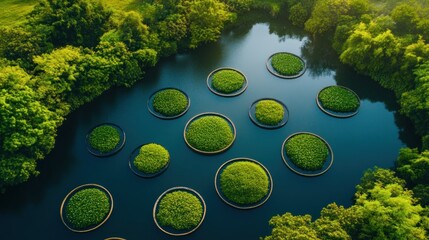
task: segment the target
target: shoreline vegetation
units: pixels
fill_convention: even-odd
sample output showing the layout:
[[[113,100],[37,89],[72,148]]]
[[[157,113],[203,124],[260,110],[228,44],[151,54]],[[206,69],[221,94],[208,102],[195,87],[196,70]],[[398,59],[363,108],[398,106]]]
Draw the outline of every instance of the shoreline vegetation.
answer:
[[[153,5],[105,0],[101,2],[92,0],[48,1],[29,1],[15,5],[8,0],[1,3],[1,9],[6,9],[0,19],[6,23],[18,22],[0,29],[0,112],[1,116],[0,139],[2,150],[0,154],[0,188],[3,192],[9,187],[28,181],[31,177],[38,175],[37,162],[45,157],[54,147],[57,130],[70,112],[91,101],[112,87],[121,86],[129,87],[142,78],[148,68],[155,66],[159,59],[187,49],[194,49],[206,43],[215,41],[219,38],[223,28],[250,9],[264,9],[274,15],[283,10],[289,13],[288,18],[295,25],[303,27],[311,36],[309,42],[319,37],[327,36],[342,63],[349,65],[358,72],[369,76],[376,82],[395,93],[400,106],[400,113],[411,119],[417,132],[422,138],[422,149],[400,149],[396,168],[392,170],[375,168],[366,172],[356,190],[353,206],[347,208],[333,203],[322,209],[320,217],[313,221],[309,215],[295,216],[289,213],[273,217],[269,223],[274,229],[271,235],[263,238],[267,240],[298,235],[302,238],[321,239],[337,238],[342,239],[427,239],[429,213],[426,207],[429,202],[428,190],[429,154],[429,79],[429,24],[427,15],[429,8],[425,1],[325,0],[298,1],[294,0],[246,1],[228,0],[177,1],[177,4]],[[123,11],[129,7],[139,11]],[[26,18],[19,14],[31,12]],[[206,12],[207,6],[216,11]]]

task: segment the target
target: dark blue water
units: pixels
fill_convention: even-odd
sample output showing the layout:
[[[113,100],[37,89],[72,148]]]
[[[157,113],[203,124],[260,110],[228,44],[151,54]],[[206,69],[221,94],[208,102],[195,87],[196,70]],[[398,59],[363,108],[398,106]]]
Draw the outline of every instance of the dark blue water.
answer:
[[[332,202],[347,206],[351,204],[355,186],[365,170],[374,166],[392,168],[400,147],[415,146],[416,140],[407,121],[398,116],[394,96],[366,78],[357,74],[335,61],[336,57],[322,38],[313,42],[302,33],[284,25],[284,18],[264,23],[246,23],[226,31],[218,42],[189,53],[183,54],[164,60],[134,87],[114,89],[73,113],[59,131],[56,147],[47,159],[40,163],[41,175],[26,184],[9,190],[0,200],[0,226],[2,239],[102,239],[113,236],[118,236],[128,239],[166,239],[171,238],[157,229],[152,219],[152,208],[158,196],[167,189],[176,186],[185,186],[195,189],[204,197],[207,205],[207,213],[205,221],[197,231],[182,239],[257,239],[270,233],[268,222],[271,216],[288,212],[295,214],[311,214],[317,217],[321,208]],[[216,194],[214,186],[215,172],[222,163],[235,157],[246,157],[256,159],[266,166],[272,174],[274,186],[271,198],[260,208],[244,211],[227,206]],[[100,228],[92,232],[81,234],[71,232],[62,225],[59,214],[60,205],[65,195],[75,187],[87,183],[98,183],[109,189],[114,199],[114,208],[111,218]],[[331,144],[335,158],[332,168],[323,176],[312,178],[301,177],[291,172],[282,161],[280,153],[282,141],[289,135],[299,131],[315,132]],[[190,117],[203,112],[218,112],[227,116],[235,123],[237,130],[237,140],[227,152],[213,156],[206,156],[190,151],[183,139],[183,128]],[[362,98],[360,113],[349,119],[338,119],[330,117],[320,111],[315,102],[316,95],[323,87],[339,83],[352,89]],[[142,179],[133,174],[128,166],[128,157],[136,146],[149,142],[162,143],[171,153],[170,167],[160,176],[153,179]],[[85,145],[85,136],[88,130],[101,122],[112,122],[121,126],[127,134],[127,141],[124,148],[116,155],[106,158],[98,158],[89,154]],[[192,100],[190,110],[181,118],[174,120],[160,120],[151,115],[146,107],[146,101],[153,92],[163,87],[176,87],[186,92]],[[277,98],[287,105],[290,112],[289,122],[282,128],[275,130],[267,130],[255,126],[248,117],[248,107],[257,99],[266,97]],[[245,93],[235,98],[223,98],[215,95],[206,88],[206,77],[211,71],[220,67],[232,67],[240,70],[248,77],[249,85]],[[274,77],[266,70],[265,61],[272,54],[280,51],[288,51],[301,56],[307,61],[308,69],[302,77],[294,80],[287,80]]]

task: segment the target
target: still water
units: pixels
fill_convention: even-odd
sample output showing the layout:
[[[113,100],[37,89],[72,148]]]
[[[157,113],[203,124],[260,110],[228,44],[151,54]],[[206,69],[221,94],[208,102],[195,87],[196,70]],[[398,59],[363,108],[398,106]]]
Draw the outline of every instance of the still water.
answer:
[[[202,195],[207,205],[206,219],[197,231],[182,239],[257,239],[270,233],[268,222],[271,216],[288,212],[295,214],[310,214],[317,217],[321,208],[332,202],[347,206],[351,204],[355,186],[366,169],[376,166],[389,168],[393,166],[399,148],[417,144],[409,123],[398,115],[394,96],[365,77],[357,74],[345,66],[338,63],[328,43],[322,39],[312,40],[302,32],[285,25],[285,18],[244,21],[225,31],[218,43],[207,45],[197,50],[165,59],[147,73],[144,79],[131,88],[119,88],[113,89],[70,115],[59,131],[55,148],[46,160],[40,163],[41,175],[24,185],[11,189],[0,198],[0,226],[2,239],[102,239],[115,236],[131,239],[173,239],[157,229],[152,219],[152,208],[158,196],[167,189],[176,186],[186,186],[194,189]],[[262,207],[251,210],[237,210],[223,203],[215,192],[214,179],[216,171],[223,162],[236,157],[246,157],[256,159],[266,166],[273,177],[274,186],[272,196]],[[76,186],[87,183],[97,183],[109,189],[114,199],[114,208],[110,219],[100,228],[89,233],[79,234],[71,232],[62,225],[59,214],[60,205],[65,195]],[[282,161],[280,151],[283,140],[289,135],[300,131],[306,131],[318,134],[331,144],[335,158],[332,168],[324,175],[312,178],[301,177],[290,171]],[[219,112],[229,117],[237,127],[237,138],[232,147],[222,154],[207,156],[196,153],[187,147],[183,139],[183,130],[186,123],[191,117],[202,112]],[[349,119],[336,119],[321,112],[315,102],[316,95],[323,87],[337,84],[352,88],[362,98],[360,113]],[[150,142],[162,144],[170,151],[171,161],[169,168],[161,175],[152,179],[139,178],[128,168],[128,157],[135,147]],[[120,125],[126,133],[126,146],[116,155],[105,158],[93,157],[85,148],[85,134],[94,126],[103,122],[111,122]],[[176,87],[186,92],[192,101],[190,109],[183,117],[173,120],[160,120],[149,113],[146,103],[152,92],[165,87]],[[267,130],[255,126],[248,117],[248,109],[255,100],[264,97],[277,98],[289,107],[290,119],[284,127],[276,130]],[[222,98],[211,93],[206,86],[206,77],[213,70],[220,67],[231,67],[239,69],[248,77],[249,87],[242,95],[232,98]],[[287,51],[303,57],[309,67],[302,77],[292,80],[276,78],[267,71],[265,63],[269,55],[281,51]]]

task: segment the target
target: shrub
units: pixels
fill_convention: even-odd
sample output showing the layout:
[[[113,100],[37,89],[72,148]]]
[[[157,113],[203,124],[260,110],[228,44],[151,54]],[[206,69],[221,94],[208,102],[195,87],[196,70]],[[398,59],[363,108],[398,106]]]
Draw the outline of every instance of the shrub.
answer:
[[[310,134],[299,134],[292,137],[285,143],[285,147],[287,155],[294,164],[301,169],[313,171],[322,169],[323,166],[327,159],[329,152],[328,148],[324,141],[320,139],[320,138]]]
[[[185,134],[186,139],[191,146],[199,150],[203,151],[212,152],[221,150],[227,147],[234,139],[234,134],[228,122],[224,118],[217,116],[204,116],[190,123]]]
[[[266,196],[269,190],[269,180],[267,174],[263,168],[257,164],[252,162],[246,161],[238,161],[230,164],[223,170],[220,176],[220,184],[221,190],[225,196],[225,197],[234,202],[240,204],[251,204],[255,203],[259,201]]]
[[[102,191],[98,189],[94,188],[88,188],[79,191],[72,195],[67,204],[65,210],[66,218],[75,229],[84,229],[101,223],[105,219],[108,214],[110,209],[110,205],[108,196]]]
[[[140,171],[151,174],[159,172],[162,169],[168,164],[170,157],[169,152],[162,146],[157,144],[151,143],[152,144],[147,144],[141,147],[139,153],[135,158],[133,163],[136,168]]]
[[[185,111],[188,105],[188,100],[187,96],[180,91],[176,89],[167,89],[159,91],[154,97],[153,102],[153,107],[155,111],[165,116],[175,116],[180,114]]]
[[[336,86],[331,86],[324,89],[319,93],[318,98],[323,108],[337,112],[355,112],[359,108],[360,104],[359,98],[355,95],[352,91],[342,87]]]
[[[168,226],[178,230],[194,229],[200,222],[202,218],[203,214],[203,207],[200,201],[197,197],[192,194],[188,192],[178,190],[168,193],[160,200],[158,210],[156,217],[158,221],[161,226]]]
[[[255,115],[257,120],[261,123],[267,125],[274,126],[278,124],[282,121],[284,117],[285,111],[282,105],[276,101],[272,100],[261,100],[256,104],[255,109]]]
[[[89,136],[89,143],[91,147],[103,153],[106,153],[112,151],[117,146],[120,141],[120,134],[118,130],[114,127],[107,125],[101,125],[103,126],[99,126],[92,130]]]
[[[304,68],[304,64],[300,58],[294,55],[287,53],[278,53],[274,55],[273,55],[271,59],[271,64],[274,70],[278,72],[279,74],[287,76],[293,76],[299,74]]]
[[[220,70],[213,74],[212,87],[219,92],[229,94],[227,93],[232,93],[242,88],[245,82],[245,77],[240,73],[234,70],[228,69],[224,69],[226,70]]]

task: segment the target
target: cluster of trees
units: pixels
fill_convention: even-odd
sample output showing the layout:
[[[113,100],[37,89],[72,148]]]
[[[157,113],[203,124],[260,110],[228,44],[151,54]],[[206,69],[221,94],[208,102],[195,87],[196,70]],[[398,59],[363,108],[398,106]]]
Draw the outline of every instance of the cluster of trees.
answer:
[[[53,148],[57,129],[71,111],[92,100],[113,86],[130,86],[144,76],[145,69],[154,66],[160,57],[171,55],[182,49],[195,48],[204,43],[217,40],[225,24],[235,18],[234,8],[219,0],[154,0],[142,2],[139,11],[126,12],[107,8],[98,0],[41,0],[28,17],[25,23],[17,27],[0,27],[0,143],[2,151],[0,153],[0,189],[27,181],[32,176],[37,175],[37,160],[43,159]],[[234,1],[236,8],[245,9],[250,1]]]
[[[339,55],[341,62],[348,64],[358,71],[369,76],[381,85],[395,92],[401,107],[400,111],[413,121],[417,131],[422,137],[422,150],[405,148],[401,149],[394,170],[377,168],[367,171],[356,188],[354,203],[351,207],[346,208],[333,203],[322,209],[320,217],[313,222],[310,215],[296,216],[289,213],[273,217],[269,223],[273,228],[272,234],[263,239],[427,239],[429,230],[429,83],[429,44],[428,25],[429,6],[426,1],[418,0],[308,0],[302,1],[288,0],[289,19],[293,24],[302,26],[316,38],[322,35],[329,37],[333,47]]]

